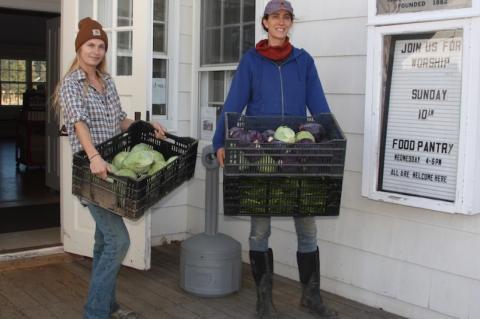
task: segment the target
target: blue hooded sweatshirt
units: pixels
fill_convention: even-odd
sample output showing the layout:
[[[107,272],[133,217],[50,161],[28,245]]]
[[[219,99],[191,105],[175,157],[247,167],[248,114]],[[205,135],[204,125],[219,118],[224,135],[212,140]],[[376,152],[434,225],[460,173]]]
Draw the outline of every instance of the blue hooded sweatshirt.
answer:
[[[286,60],[279,64],[259,54],[253,47],[244,54],[235,73],[230,89],[221,114],[217,122],[216,130],[213,139],[213,146],[216,151],[224,146],[225,134],[225,112],[242,112],[246,106],[246,116],[288,115],[306,116],[306,107],[313,116],[320,113],[330,112],[313,59],[305,50],[293,48],[292,52]]]

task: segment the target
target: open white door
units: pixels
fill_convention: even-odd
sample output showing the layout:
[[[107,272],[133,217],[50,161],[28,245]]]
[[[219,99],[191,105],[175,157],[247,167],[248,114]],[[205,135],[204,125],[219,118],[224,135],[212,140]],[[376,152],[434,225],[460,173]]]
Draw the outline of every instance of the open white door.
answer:
[[[62,0],[61,22],[62,42],[61,58],[62,74],[66,72],[75,54],[74,43],[79,18],[90,16],[102,23],[109,37],[108,55],[110,68],[109,70],[115,81],[122,102],[122,106],[130,118],[134,117],[134,112],[141,112],[144,119],[147,104],[148,82],[149,75],[147,63],[151,49],[151,6],[150,1],[122,1],[114,0],[106,1]],[[67,137],[60,137],[60,163],[61,208],[63,241],[65,251],[86,256],[92,256],[94,237],[94,223],[87,209],[82,206],[76,197],[72,195],[72,154]],[[134,222],[125,219],[130,236],[131,245],[123,264],[139,269],[149,269],[151,248],[150,241],[150,230],[151,222],[150,213],[146,212],[144,217]],[[117,17],[117,12],[121,12],[122,17]]]
[[[58,191],[60,190],[59,183],[60,179],[59,150],[59,124],[58,119],[51,107],[52,96],[59,80],[60,54],[60,17],[47,20],[47,95],[47,111],[46,126],[45,130],[46,134],[46,148],[45,182],[48,187]]]

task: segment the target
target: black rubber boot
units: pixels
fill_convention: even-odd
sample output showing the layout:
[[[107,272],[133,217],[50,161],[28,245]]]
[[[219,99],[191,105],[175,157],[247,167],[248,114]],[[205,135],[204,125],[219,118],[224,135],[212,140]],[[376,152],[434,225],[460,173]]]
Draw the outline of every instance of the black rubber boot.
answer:
[[[335,319],[339,318],[337,313],[333,310],[327,307],[323,302],[320,292],[320,278],[319,255],[318,246],[316,252],[304,253],[297,252],[297,260],[300,278],[303,290],[301,301],[301,306],[307,309],[318,318],[327,319]]]
[[[273,253],[271,249],[265,252],[254,251],[250,250],[250,262],[253,276],[256,284],[257,296],[257,301],[256,310],[257,318],[266,319],[277,318],[277,312],[273,304],[272,297],[273,266]]]

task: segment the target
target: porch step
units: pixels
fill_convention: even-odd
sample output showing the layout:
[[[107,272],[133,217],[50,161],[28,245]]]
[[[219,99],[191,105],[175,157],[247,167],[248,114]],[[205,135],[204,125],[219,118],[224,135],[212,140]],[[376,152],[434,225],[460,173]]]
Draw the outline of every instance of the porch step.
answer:
[[[58,264],[76,261],[83,259],[84,257],[63,252],[64,253],[57,253],[49,255],[38,256],[28,257],[28,252],[26,258],[21,258],[17,256],[11,260],[5,259],[2,261],[0,258],[0,272],[19,270],[38,267],[49,265]]]

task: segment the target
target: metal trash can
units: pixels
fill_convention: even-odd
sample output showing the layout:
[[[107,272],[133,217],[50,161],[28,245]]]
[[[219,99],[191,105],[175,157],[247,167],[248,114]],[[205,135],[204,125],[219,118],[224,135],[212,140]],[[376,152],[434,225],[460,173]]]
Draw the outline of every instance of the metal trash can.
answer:
[[[212,145],[204,147],[202,154],[202,163],[206,167],[205,224],[205,232],[194,236],[182,242],[180,262],[181,270],[181,280],[180,284],[183,289],[195,295],[205,297],[217,297],[227,295],[239,291],[241,284],[241,244],[232,238],[222,233],[218,233],[218,219],[219,167]]]

